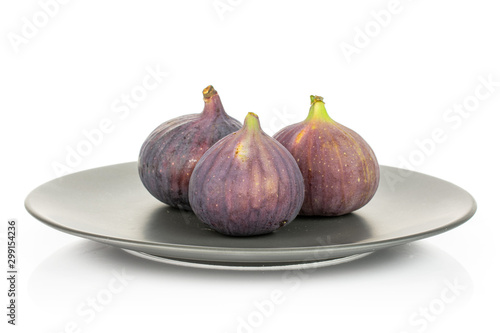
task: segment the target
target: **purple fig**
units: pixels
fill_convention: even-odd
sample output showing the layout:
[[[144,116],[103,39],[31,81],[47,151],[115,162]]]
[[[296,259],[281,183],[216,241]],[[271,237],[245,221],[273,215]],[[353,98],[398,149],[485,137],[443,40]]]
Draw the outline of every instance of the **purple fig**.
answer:
[[[202,157],[193,171],[189,187],[189,197],[192,209],[198,218],[213,229],[223,234],[235,236],[249,236],[269,233],[289,223],[297,216],[304,199],[304,187],[302,175],[292,155],[277,141],[262,131],[257,114],[248,113],[242,129],[227,136],[212,146]]]
[[[304,178],[305,188],[305,199],[299,215],[311,215],[332,216],[343,215],[358,209],[367,204],[373,197],[378,187],[380,175],[378,162],[372,149],[362,137],[352,130],[332,120],[327,113],[322,97],[316,96],[311,96],[311,106],[307,118],[303,121],[286,127],[277,132],[273,137],[289,150],[297,162]]]
[[[178,117],[165,122],[159,126],[147,137],[140,150],[138,166],[140,178],[147,190],[160,201],[174,207],[190,210],[188,193],[190,176],[196,164],[203,154],[215,143],[227,135],[238,130],[242,127],[241,123],[227,114],[222,105],[219,95],[211,85],[203,90],[205,106],[200,114],[191,114]]]

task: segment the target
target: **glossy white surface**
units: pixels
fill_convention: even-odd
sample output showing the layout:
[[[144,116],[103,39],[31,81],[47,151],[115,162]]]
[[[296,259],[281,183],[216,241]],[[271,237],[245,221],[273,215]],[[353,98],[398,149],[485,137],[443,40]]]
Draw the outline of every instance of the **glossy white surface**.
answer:
[[[496,268],[500,251],[498,208],[498,152],[500,113],[500,57],[498,3],[491,1],[400,1],[400,11],[347,62],[340,48],[342,42],[352,44],[359,30],[375,20],[371,13],[387,9],[391,1],[220,1],[231,6],[222,21],[213,7],[214,1],[69,1],[15,53],[7,34],[21,34],[25,22],[42,10],[38,1],[5,1],[0,4],[0,25],[3,37],[0,46],[0,91],[2,166],[0,201],[2,243],[0,257],[5,258],[5,221],[11,217],[19,220],[19,327],[9,327],[2,312],[1,332],[113,332],[117,331],[206,332],[371,332],[474,332],[497,327],[500,272]],[[332,118],[355,130],[370,143],[381,164],[401,167],[410,164],[418,171],[447,180],[469,191],[478,202],[478,212],[469,222],[449,232],[412,244],[376,253],[350,263],[301,272],[231,272],[202,270],[146,261],[118,250],[56,231],[31,218],[22,205],[31,189],[58,176],[53,167],[55,161],[76,171],[135,160],[143,140],[161,121],[185,113],[202,111],[202,89],[213,83],[227,111],[240,120],[250,111],[257,113],[270,134],[287,124],[306,118],[310,94],[322,95]],[[141,91],[144,81],[149,88],[145,99],[126,107],[124,97]],[[84,143],[97,127],[101,133],[90,147]],[[0,294],[5,304],[6,280],[2,279]],[[150,80],[153,71],[170,73]],[[78,148],[86,154],[77,159],[72,152]]]

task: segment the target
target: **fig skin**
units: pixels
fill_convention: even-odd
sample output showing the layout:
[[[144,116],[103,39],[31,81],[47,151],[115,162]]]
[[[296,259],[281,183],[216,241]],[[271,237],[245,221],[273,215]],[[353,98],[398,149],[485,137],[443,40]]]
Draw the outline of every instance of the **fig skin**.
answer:
[[[269,233],[290,223],[297,216],[304,199],[304,183],[300,170],[291,154],[277,141],[262,131],[257,115],[250,113],[246,117],[242,129],[225,137],[211,147],[202,157],[193,171],[189,187],[189,197],[193,211],[201,221],[220,233],[232,236],[251,236]]]
[[[375,194],[378,187],[380,177],[379,164],[373,151],[366,141],[354,131],[336,122],[328,116],[324,105],[323,98],[318,96],[311,96],[311,106],[308,117],[303,121],[286,127],[277,132],[273,137],[286,147],[295,158],[304,178],[305,188],[305,199],[299,215],[336,216],[347,214],[360,208],[367,204]]]
[[[141,148],[139,155],[138,168],[140,179],[149,192],[160,201],[171,206],[186,210],[191,210],[188,193],[190,176],[197,162],[212,145],[227,135],[236,131],[242,127],[241,123],[227,114],[222,105],[219,95],[211,85],[203,90],[205,107],[201,113],[185,115],[166,121],[157,127],[147,138]]]

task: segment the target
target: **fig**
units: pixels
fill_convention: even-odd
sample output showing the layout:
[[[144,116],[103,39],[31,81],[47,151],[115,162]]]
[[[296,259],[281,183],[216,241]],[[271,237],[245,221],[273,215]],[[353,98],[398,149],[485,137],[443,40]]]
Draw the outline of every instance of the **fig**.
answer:
[[[156,198],[160,201],[171,206],[191,211],[188,193],[190,176],[195,166],[203,154],[215,143],[227,135],[236,131],[242,127],[241,123],[227,114],[224,109],[217,91],[211,85],[203,90],[204,108],[201,113],[185,115],[169,120],[161,124],[147,137],[140,150],[138,162],[138,169],[140,178],[146,189]]]
[[[216,143],[203,155],[193,171],[189,186],[189,198],[192,209],[199,219],[214,230],[226,235],[235,236],[250,236],[270,233],[290,223],[297,216],[304,199],[304,182],[299,168],[292,155],[278,142],[261,129],[258,116],[253,113],[248,113],[240,130],[227,136]]]
[[[304,121],[287,126],[276,133],[273,137],[289,150],[294,157],[304,177],[305,191],[305,199],[299,215],[337,216],[349,213],[366,205],[373,197],[378,187],[380,175],[379,166],[374,152],[365,140],[357,133],[333,120],[327,113],[323,99],[319,96],[311,96],[311,105],[308,116]]]

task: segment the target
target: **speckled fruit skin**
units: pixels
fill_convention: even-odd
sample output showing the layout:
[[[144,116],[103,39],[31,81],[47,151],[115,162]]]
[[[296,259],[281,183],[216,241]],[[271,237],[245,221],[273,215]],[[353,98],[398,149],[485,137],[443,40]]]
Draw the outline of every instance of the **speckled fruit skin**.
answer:
[[[254,113],[248,113],[242,129],[220,140],[203,155],[193,172],[190,182],[189,198],[193,210],[199,219],[215,230],[225,235],[238,236],[249,236],[269,233],[289,223],[297,216],[304,199],[304,187],[302,175],[293,157],[281,144],[261,130],[258,118]]]
[[[289,150],[297,162],[304,178],[305,186],[305,199],[299,215],[336,216],[346,214],[356,210],[367,204],[375,194],[378,187],[380,175],[379,166],[374,152],[364,139],[354,131],[334,121],[327,115],[322,98],[318,96],[311,96],[312,105],[307,120],[286,127],[277,132],[273,137]]]
[[[212,145],[227,135],[236,131],[242,127],[241,123],[228,115],[224,110],[219,96],[211,85],[203,90],[205,106],[202,113],[181,116],[162,123],[147,137],[140,150],[138,165],[140,179],[148,191],[158,200],[171,206],[187,210],[191,210],[188,193],[190,176],[199,159]]]

